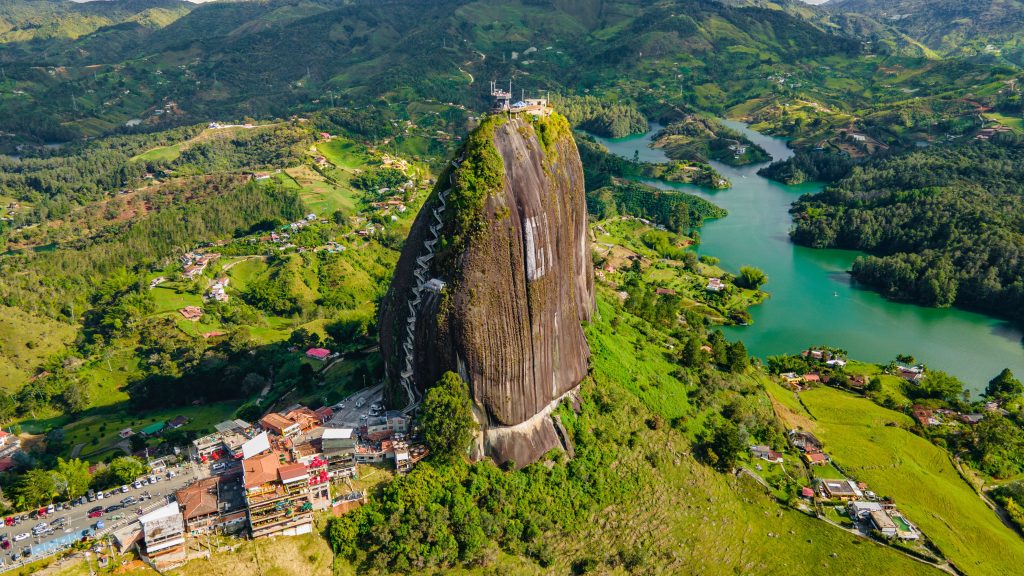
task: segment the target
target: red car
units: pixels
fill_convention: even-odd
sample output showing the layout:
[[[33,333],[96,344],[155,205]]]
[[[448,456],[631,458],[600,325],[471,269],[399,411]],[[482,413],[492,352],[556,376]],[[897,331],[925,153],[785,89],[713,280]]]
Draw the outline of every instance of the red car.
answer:
[[[103,514],[103,510],[97,510],[93,511],[89,511],[88,518],[97,518],[102,516]]]
[[[16,523],[14,517],[6,517],[4,521],[5,526],[12,526]]]
[[[5,550],[10,549],[11,545],[11,544],[10,540],[5,538],[1,543],[0,541],[0,548],[4,549]]]

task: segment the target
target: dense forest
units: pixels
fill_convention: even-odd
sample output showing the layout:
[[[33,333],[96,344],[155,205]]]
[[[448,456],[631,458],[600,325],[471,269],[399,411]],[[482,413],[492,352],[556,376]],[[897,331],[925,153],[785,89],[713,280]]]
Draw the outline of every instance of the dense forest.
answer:
[[[627,105],[604,102],[592,96],[566,97],[553,99],[552,103],[570,122],[574,126],[600,136],[618,138],[634,134],[640,134],[646,132],[648,128],[647,118],[634,107]]]
[[[621,181],[588,193],[587,198],[588,211],[602,219],[621,214],[649,219],[673,232],[686,233],[693,228],[699,227],[705,219],[721,218],[727,215],[725,210],[698,196],[681,192],[664,191],[638,182]]]
[[[905,299],[931,306],[961,306],[1020,321],[1024,319],[1024,173],[1024,138],[1000,134],[989,142],[977,142],[962,146],[937,147],[905,155],[875,160],[853,169],[850,175],[816,195],[802,197],[793,207],[795,226],[791,236],[795,242],[812,247],[833,247],[862,250],[871,254],[855,261],[852,272],[855,278],[893,298]]]
[[[711,160],[717,160],[730,165],[741,165],[769,161],[770,157],[767,152],[740,133],[725,126],[713,118],[707,118],[694,115],[688,115],[670,124],[655,135],[655,146],[663,148],[666,155],[673,159],[700,162]]]
[[[758,171],[761,176],[787,184],[794,185],[810,181],[833,182],[848,175],[854,164],[853,160],[847,156],[823,151],[811,151],[799,150],[791,157],[785,160],[776,161]]]

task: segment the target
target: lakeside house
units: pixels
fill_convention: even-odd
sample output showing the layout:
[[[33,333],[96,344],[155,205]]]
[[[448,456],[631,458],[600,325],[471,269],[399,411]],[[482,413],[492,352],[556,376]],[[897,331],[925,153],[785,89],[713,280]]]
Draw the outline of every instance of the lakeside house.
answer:
[[[707,291],[714,292],[719,292],[725,289],[726,285],[722,282],[723,281],[719,278],[714,277],[709,279],[706,288]]]

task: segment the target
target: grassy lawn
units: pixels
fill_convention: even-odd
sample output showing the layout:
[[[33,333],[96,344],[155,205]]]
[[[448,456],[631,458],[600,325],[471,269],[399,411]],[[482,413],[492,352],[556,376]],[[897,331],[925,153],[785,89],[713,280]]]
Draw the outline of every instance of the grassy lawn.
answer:
[[[983,116],[989,120],[997,122],[1010,128],[1015,132],[1020,133],[1024,133],[1024,118],[1007,116],[999,113],[988,113]]]
[[[231,417],[241,402],[238,402],[224,402],[149,411],[143,416],[132,415],[122,411],[114,412],[103,412],[97,411],[65,427],[66,452],[70,452],[71,448],[77,444],[85,443],[80,457],[85,458],[108,451],[121,440],[117,432],[128,427],[137,430],[149,424],[170,420],[179,415],[189,418],[190,422],[184,426],[182,430],[193,430],[200,433],[206,433],[213,430],[213,425]]]
[[[326,142],[319,142],[316,146],[318,151],[332,164],[339,168],[351,170],[364,168],[371,163],[372,159],[363,146],[355,142],[342,138],[336,137]]]
[[[176,312],[186,306],[197,306],[202,307],[203,301],[199,295],[183,292],[179,294],[174,288],[170,286],[161,285],[154,288],[150,291],[156,304],[156,308],[154,314],[159,314],[171,312]]]
[[[859,481],[864,481],[876,493],[894,498],[898,506],[942,551],[964,574],[1014,574],[1024,560],[1024,541],[1010,529],[1006,528],[959,476],[945,451],[905,429],[911,425],[910,417],[881,407],[866,399],[822,386],[800,394],[813,415],[813,419],[794,400],[792,394],[777,386],[768,386],[781,417],[791,426],[802,425],[821,437],[830,456]]]

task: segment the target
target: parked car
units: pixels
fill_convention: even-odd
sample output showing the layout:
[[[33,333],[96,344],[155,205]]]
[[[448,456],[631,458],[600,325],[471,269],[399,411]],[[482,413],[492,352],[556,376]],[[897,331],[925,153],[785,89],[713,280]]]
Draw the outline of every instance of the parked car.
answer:
[[[16,523],[14,517],[9,516],[5,518],[4,522],[5,526],[12,526]]]
[[[101,517],[103,513],[102,509],[98,510],[89,512],[88,517],[89,518],[96,518]]]
[[[96,498],[95,491],[90,489],[87,494],[87,502],[91,502],[95,501]]]
[[[105,494],[101,491],[100,491],[96,493],[96,499],[98,500],[102,500],[105,496]]]
[[[126,493],[129,491],[129,487],[128,485],[124,485],[120,488],[120,492],[122,493]]]
[[[4,539],[0,544],[0,548],[1,548],[5,550],[10,549],[11,545],[11,541],[8,539]]]
[[[227,463],[223,462],[218,462],[212,466],[212,470],[214,471],[218,471],[223,469],[227,467]]]
[[[48,514],[52,514],[56,509],[55,505],[52,503],[46,508],[45,513]]]
[[[31,535],[27,532],[24,532],[14,536],[13,541],[18,542],[27,539]]]
[[[132,486],[136,489],[137,489],[141,488],[142,484],[143,483],[139,480],[137,480],[133,482]]]
[[[158,477],[154,475],[148,478],[148,483],[150,484],[154,484],[158,482]]]
[[[119,510],[123,508],[123,506],[119,504],[115,504],[110,506],[109,506],[104,509],[104,513],[108,514]]]
[[[105,527],[105,523],[101,520],[100,520],[95,523],[95,529],[97,530],[101,530]]]

